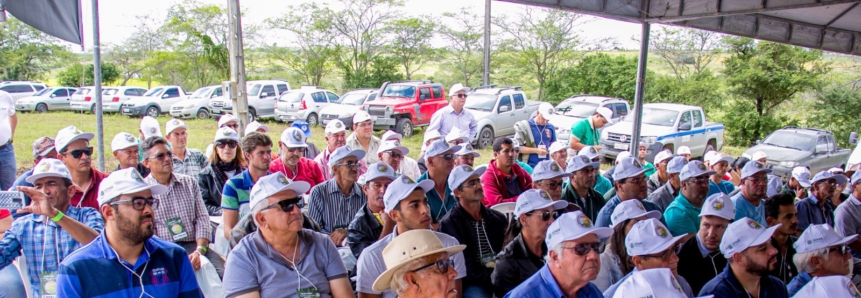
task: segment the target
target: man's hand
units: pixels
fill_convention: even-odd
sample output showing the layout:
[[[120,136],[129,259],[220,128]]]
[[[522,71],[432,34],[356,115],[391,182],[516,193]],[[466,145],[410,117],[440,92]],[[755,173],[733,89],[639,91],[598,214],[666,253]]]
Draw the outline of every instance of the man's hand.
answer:
[[[346,237],[347,233],[347,231],[343,229],[339,229],[332,232],[329,236],[333,243],[337,246],[343,246],[341,245]]]
[[[543,148],[539,147],[540,148],[536,148],[538,156],[539,155],[546,155],[548,154],[548,150],[547,150]]]
[[[807,192],[803,187],[799,186],[796,191],[796,195],[798,199],[803,199],[807,198]]]
[[[391,218],[388,214],[384,212],[380,212],[380,215],[384,229],[386,227],[393,227],[396,225],[396,221]]]
[[[593,145],[595,146],[592,146],[596,151],[601,152],[599,151],[603,148],[602,147],[598,145]]]
[[[32,187],[20,186],[17,189],[31,198],[31,202],[30,205],[16,211],[19,213],[31,213],[45,216],[49,218],[55,217],[60,212],[52,206],[46,194]]]
[[[196,271],[200,269],[201,265],[200,257],[200,253],[197,251],[196,251],[191,254],[189,254],[189,259],[194,270]]]

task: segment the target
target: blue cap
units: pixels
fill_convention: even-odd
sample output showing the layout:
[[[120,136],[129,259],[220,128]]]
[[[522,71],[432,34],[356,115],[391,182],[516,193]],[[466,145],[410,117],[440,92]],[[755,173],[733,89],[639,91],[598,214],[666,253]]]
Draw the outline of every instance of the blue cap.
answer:
[[[306,138],[314,136],[313,135],[309,125],[306,121],[302,120],[292,121],[291,127],[295,127],[299,129],[304,133]]]

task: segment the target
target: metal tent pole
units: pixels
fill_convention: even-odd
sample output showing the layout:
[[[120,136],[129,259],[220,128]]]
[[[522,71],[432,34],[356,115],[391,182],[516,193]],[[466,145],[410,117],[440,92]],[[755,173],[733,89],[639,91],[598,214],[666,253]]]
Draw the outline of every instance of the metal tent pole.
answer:
[[[93,47],[94,69],[94,91],[96,119],[96,130],[98,161],[98,171],[105,172],[104,136],[102,102],[102,84],[101,71],[100,48],[99,23],[98,0],[92,0],[93,30]]]
[[[485,0],[485,13],[484,36],[484,46],[483,69],[483,82],[482,80],[484,86],[490,85],[490,80],[489,76],[490,70],[490,64],[491,36],[490,38],[491,30],[491,0]]]
[[[634,104],[634,128],[632,132],[632,137],[629,150],[634,157],[638,156],[640,137],[640,133],[642,125],[643,101],[644,92],[646,77],[646,72],[650,31],[650,23],[646,22],[642,22],[642,27],[640,48],[638,62],[638,70],[636,84],[636,88]]]

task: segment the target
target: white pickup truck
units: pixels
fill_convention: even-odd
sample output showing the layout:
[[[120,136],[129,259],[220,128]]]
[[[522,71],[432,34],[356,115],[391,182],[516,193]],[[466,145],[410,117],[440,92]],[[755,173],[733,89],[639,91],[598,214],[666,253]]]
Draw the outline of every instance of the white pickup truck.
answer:
[[[706,122],[704,113],[701,107],[688,105],[664,103],[652,103],[643,105],[643,111],[640,144],[646,144],[647,154],[646,160],[652,160],[657,153],[664,149],[668,149],[675,153],[675,149],[681,146],[688,146],[691,150],[693,157],[699,157],[709,150],[718,150],[722,147],[724,140],[724,125],[716,122]],[[600,143],[601,153],[608,158],[613,158],[622,151],[629,151],[633,127],[634,111],[623,120],[602,130]]]
[[[188,96],[181,86],[162,86],[152,88],[145,95],[138,97],[133,97],[122,104],[120,112],[125,115],[136,117],[150,116],[155,118],[162,114],[167,114],[172,105],[188,97]]]

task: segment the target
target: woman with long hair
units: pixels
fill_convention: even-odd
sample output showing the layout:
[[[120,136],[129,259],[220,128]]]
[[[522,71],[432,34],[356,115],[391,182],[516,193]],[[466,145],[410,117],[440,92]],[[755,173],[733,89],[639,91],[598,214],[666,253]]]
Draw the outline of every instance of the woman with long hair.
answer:
[[[228,127],[223,127],[217,130],[213,143],[214,150],[206,157],[210,165],[203,169],[199,174],[198,184],[206,207],[210,216],[218,216],[222,214],[221,205],[221,200],[223,187],[227,180],[234,176],[243,172],[246,168],[247,164],[239,144],[240,140],[236,131]]]
[[[610,237],[604,251],[600,256],[601,266],[598,274],[596,278],[593,282],[601,291],[604,291],[623,277],[632,271],[635,267],[630,256],[628,256],[625,245],[625,239],[632,226],[638,222],[650,218],[661,219],[661,213],[654,211],[646,211],[645,208],[639,200],[634,199],[621,202],[616,208],[611,216],[611,227],[614,232]]]

